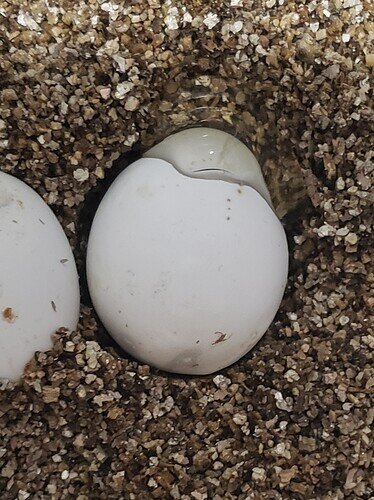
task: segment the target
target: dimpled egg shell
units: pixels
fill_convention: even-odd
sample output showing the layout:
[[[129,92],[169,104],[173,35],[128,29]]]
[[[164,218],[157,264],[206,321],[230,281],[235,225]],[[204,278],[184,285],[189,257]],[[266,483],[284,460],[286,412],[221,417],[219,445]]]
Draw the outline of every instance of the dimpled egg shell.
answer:
[[[170,164],[162,160],[143,158],[126,168],[116,179],[104,197],[97,211],[90,233],[87,256],[87,274],[90,293],[97,312],[108,331],[124,349],[138,359],[166,371],[187,374],[208,374],[230,365],[250,350],[267,330],[277,311],[283,295],[288,272],[288,249],[283,227],[267,203],[253,188],[219,180],[191,178],[180,173]]]
[[[51,335],[62,326],[72,330],[76,328],[79,315],[79,286],[77,272],[73,255],[67,239],[57,219],[51,210],[38,194],[20,180],[0,171],[0,377],[17,380],[21,375],[25,365],[36,351],[46,350],[52,346]]]

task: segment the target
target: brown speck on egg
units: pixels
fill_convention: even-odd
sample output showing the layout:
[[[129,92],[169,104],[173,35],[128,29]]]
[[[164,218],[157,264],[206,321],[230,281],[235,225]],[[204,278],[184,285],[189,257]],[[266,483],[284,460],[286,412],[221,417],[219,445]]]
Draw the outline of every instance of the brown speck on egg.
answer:
[[[14,322],[16,317],[14,313],[13,314],[13,310],[11,307],[7,307],[3,310],[2,315],[4,320],[10,323],[12,323]]]
[[[51,303],[52,308],[56,313],[57,310],[55,302],[52,300]]]
[[[225,342],[227,339],[228,341],[227,334],[220,332],[215,332],[215,335],[219,335],[219,336],[212,344],[212,345],[216,345],[220,343]]]

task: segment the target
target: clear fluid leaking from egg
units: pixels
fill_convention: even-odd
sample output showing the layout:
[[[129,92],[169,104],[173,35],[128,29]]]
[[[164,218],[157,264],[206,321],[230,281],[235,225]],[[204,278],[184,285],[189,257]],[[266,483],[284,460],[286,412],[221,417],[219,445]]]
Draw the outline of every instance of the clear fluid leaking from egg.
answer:
[[[146,153],[145,157],[129,166],[119,175],[105,195],[98,209],[91,229],[87,252],[87,280],[93,304],[104,325],[120,346],[136,358],[166,371],[187,374],[209,374],[230,365],[251,349],[266,331],[278,310],[287,280],[288,252],[284,230],[272,209],[269,194],[256,159],[242,143],[225,132],[205,128],[187,130],[170,137]]]

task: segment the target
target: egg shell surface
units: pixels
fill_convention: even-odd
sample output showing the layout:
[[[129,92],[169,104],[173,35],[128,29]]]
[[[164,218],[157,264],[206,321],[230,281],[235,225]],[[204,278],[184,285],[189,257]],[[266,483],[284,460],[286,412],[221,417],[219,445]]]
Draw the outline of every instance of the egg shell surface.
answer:
[[[49,349],[52,345],[51,336],[60,327],[76,329],[79,315],[79,282],[74,258],[68,241],[56,217],[48,206],[37,193],[20,180],[0,171],[0,378],[16,380],[21,376],[25,365],[32,357],[35,352]]]
[[[250,350],[267,330],[279,307],[287,280],[288,260],[287,242],[283,228],[267,202],[253,188],[219,180],[191,178],[178,172],[171,164],[159,159],[144,158],[129,166],[118,176],[105,195],[97,211],[91,230],[87,254],[87,274],[90,293],[97,312],[108,331],[124,349],[138,359],[166,371],[188,374],[208,374],[230,365]]]
[[[197,127],[183,130],[169,136],[146,152],[143,157],[162,159],[170,163],[180,172],[190,177],[221,180],[248,185],[256,190],[272,206],[270,195],[263,176],[261,168],[256,158],[247,146],[232,134],[216,129],[208,127]]]

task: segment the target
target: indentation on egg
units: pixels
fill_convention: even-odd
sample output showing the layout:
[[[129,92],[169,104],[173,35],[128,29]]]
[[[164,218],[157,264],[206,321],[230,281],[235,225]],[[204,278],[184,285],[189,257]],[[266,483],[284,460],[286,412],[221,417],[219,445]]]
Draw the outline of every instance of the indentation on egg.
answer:
[[[151,188],[147,182],[146,184],[144,184],[137,189],[138,194],[144,199],[149,199],[153,197],[155,193],[154,192]]]
[[[162,273],[161,271],[159,278],[155,284],[154,283],[154,287],[153,296],[158,295],[164,293],[166,293],[171,283],[172,277],[172,273],[168,271],[163,271]]]
[[[6,206],[10,205],[13,200],[12,196],[9,193],[6,189],[2,188],[0,190],[0,208],[6,207]]]
[[[168,362],[164,369],[172,371],[175,370],[175,366],[181,367],[186,369],[198,366],[200,361],[201,353],[196,347],[196,349],[192,348],[193,349],[184,349],[172,359]]]
[[[16,317],[11,307],[7,307],[2,311],[2,315],[3,319],[9,323],[14,323]]]

